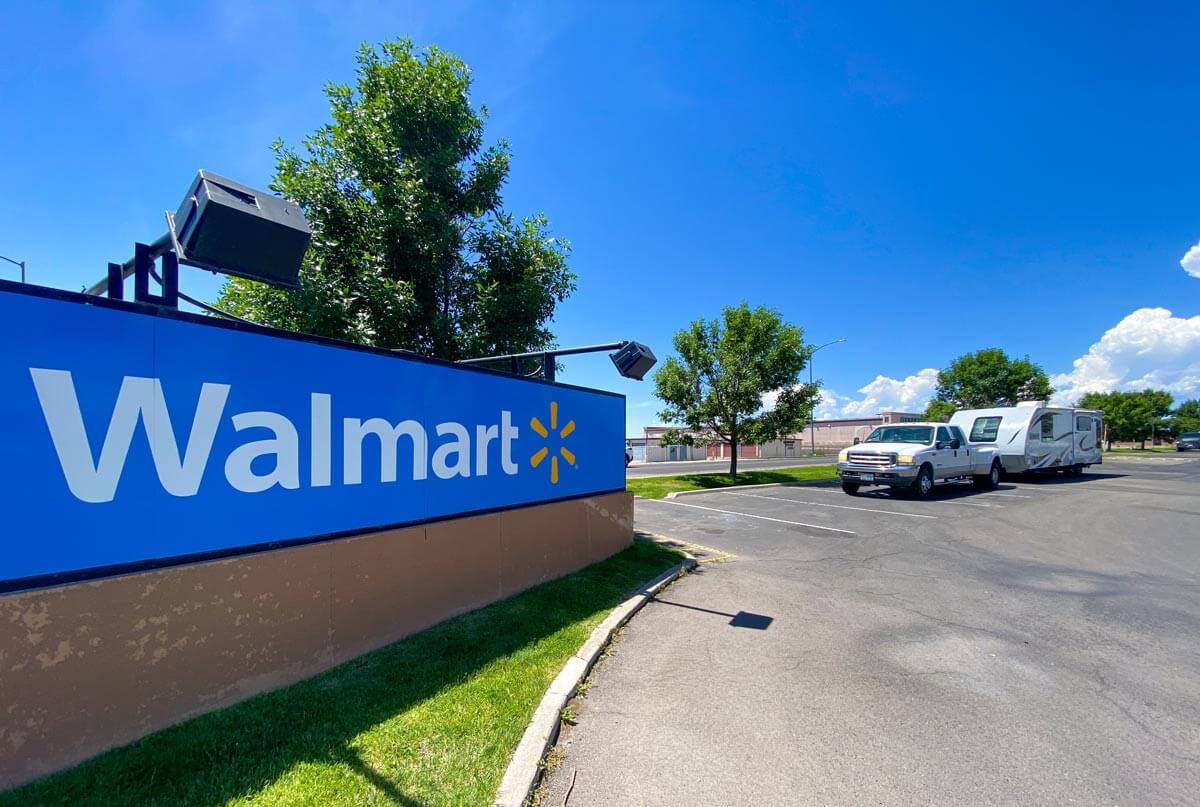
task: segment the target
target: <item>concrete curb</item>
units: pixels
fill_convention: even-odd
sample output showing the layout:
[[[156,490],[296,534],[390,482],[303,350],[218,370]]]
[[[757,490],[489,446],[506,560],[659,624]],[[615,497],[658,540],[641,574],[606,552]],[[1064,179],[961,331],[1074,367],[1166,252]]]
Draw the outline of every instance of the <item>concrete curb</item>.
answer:
[[[687,491],[678,491],[666,494],[665,499],[673,499],[684,496],[722,492],[735,492],[741,490],[746,490],[766,488],[791,487],[828,487],[840,484],[837,480],[818,480],[814,481],[806,481],[756,484],[752,485],[742,485]]]
[[[662,588],[696,566],[696,559],[685,552],[685,560],[657,577],[617,607],[594,629],[589,638],[565,664],[546,692],[524,733],[507,768],[493,802],[493,807],[522,807],[536,785],[541,772],[540,764],[545,753],[558,736],[561,711],[575,694],[578,685],[588,673],[615,632],[623,625]]]

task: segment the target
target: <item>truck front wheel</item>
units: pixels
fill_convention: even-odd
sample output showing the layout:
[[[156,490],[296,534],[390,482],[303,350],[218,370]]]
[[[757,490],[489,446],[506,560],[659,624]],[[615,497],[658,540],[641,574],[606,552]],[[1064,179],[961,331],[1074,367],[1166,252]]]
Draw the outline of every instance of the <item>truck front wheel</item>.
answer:
[[[928,465],[923,465],[916,478],[909,489],[913,496],[919,499],[924,499],[928,498],[932,491],[934,486],[934,481],[932,468]]]
[[[843,481],[840,486],[844,492],[849,495],[857,495],[860,488],[860,484],[855,482]]]
[[[979,489],[993,489],[998,486],[1000,479],[1000,465],[998,461],[993,461],[988,473],[980,475],[974,475],[973,480],[974,486]]]

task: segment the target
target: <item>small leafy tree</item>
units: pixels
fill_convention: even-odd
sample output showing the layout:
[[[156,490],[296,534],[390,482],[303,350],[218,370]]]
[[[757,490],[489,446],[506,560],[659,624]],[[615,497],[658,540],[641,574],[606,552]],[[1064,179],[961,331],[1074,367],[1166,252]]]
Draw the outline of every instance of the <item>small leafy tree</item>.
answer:
[[[953,403],[934,399],[930,402],[925,410],[924,419],[928,421],[937,422],[948,422],[958,408]]]
[[[1083,395],[1077,404],[1083,408],[1103,410],[1108,448],[1111,449],[1113,441],[1140,441],[1143,449],[1146,441],[1155,431],[1164,431],[1167,426],[1166,418],[1170,411],[1174,397],[1164,390],[1148,390],[1129,392],[1118,391],[1103,393],[1094,392]]]
[[[1200,399],[1193,399],[1184,402],[1172,413],[1169,421],[1172,431],[1176,436],[1188,432],[1200,432]]]
[[[1047,374],[1027,357],[1020,359],[1012,359],[1001,349],[991,348],[960,356],[938,374],[937,389],[925,415],[928,420],[947,420],[956,410],[1002,406],[1013,406],[1020,400],[1047,400],[1055,394]]]
[[[271,187],[301,205],[314,235],[301,274],[301,289],[287,292],[245,279],[231,279],[222,289],[219,304],[233,313],[266,325],[453,359],[551,347],[554,338],[548,328],[557,304],[573,292],[575,277],[567,267],[568,244],[551,236],[544,215],[518,219],[503,209],[501,195],[512,157],[505,142],[485,147],[482,131],[486,109],[475,110],[469,99],[470,71],[459,58],[433,47],[419,54],[409,40],[401,40],[359,50],[357,86],[328,85],[332,120],[303,141],[300,151],[276,142],[277,170]]]
[[[783,437],[801,429],[810,419],[815,406],[817,386],[799,385],[799,377],[811,354],[799,327],[785,323],[778,312],[764,307],[752,309],[745,303],[724,308],[721,321],[698,319],[675,335],[673,344],[678,356],[668,359],[654,375],[656,394],[667,406],[659,414],[667,423],[687,428],[671,430],[662,436],[662,443],[692,445],[720,440],[732,446],[731,474],[736,476],[739,444],[756,444]],[[774,408],[764,410],[763,395],[778,393]]]

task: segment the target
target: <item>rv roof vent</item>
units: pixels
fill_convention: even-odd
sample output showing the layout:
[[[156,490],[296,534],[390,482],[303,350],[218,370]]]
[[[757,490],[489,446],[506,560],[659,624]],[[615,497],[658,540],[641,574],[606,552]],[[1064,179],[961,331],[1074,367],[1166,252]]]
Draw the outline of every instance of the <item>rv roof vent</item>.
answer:
[[[1017,402],[1016,407],[1039,407],[1046,406],[1048,402],[1044,401],[1030,400],[1032,401],[1021,401]]]

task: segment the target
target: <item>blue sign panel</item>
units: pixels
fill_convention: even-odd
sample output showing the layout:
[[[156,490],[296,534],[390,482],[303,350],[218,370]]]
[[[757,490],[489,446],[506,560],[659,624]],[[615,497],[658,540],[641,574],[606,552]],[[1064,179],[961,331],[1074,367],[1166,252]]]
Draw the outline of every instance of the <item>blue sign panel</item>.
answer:
[[[0,287],[0,464],[3,548],[0,552],[0,591],[284,543],[624,489],[624,398],[620,395],[515,377],[178,314],[158,315],[71,294],[17,291]]]

